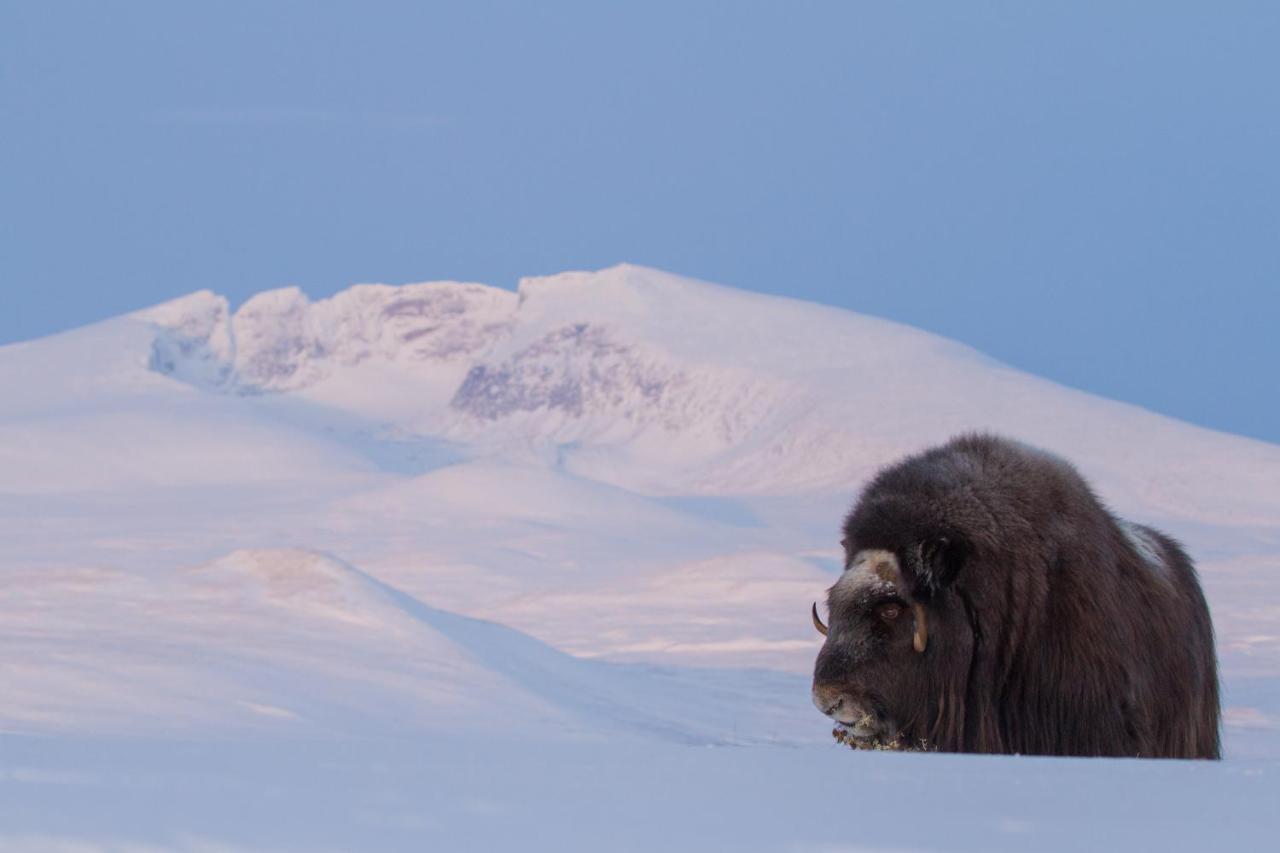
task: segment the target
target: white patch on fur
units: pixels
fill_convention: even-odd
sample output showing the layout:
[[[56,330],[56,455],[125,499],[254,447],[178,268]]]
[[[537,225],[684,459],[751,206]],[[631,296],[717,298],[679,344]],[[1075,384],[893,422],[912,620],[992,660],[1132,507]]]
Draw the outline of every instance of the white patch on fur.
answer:
[[[1129,542],[1146,564],[1155,572],[1164,575],[1167,570],[1162,547],[1149,533],[1137,525],[1127,522],[1121,522],[1121,528]]]
[[[832,589],[833,593],[843,596],[851,596],[872,588],[881,587],[888,591],[897,591],[893,579],[900,577],[897,557],[890,551],[874,549],[859,551],[855,556],[848,569]]]

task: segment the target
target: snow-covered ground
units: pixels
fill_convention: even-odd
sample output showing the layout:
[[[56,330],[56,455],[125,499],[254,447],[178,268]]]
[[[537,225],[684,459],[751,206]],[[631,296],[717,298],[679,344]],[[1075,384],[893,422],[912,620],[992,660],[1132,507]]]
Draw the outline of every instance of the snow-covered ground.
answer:
[[[1270,848],[1280,820],[1280,447],[1187,425],[1021,374],[956,343],[882,320],[626,266],[523,281],[518,295],[478,284],[364,285],[314,304],[294,289],[261,294],[236,310],[208,292],[54,337],[0,348],[0,850],[758,849],[789,850],[897,849]],[[1225,688],[1227,760],[1218,764],[854,753],[836,745],[808,698],[808,671],[819,644],[806,610],[838,573],[838,524],[862,481],[880,465],[965,429],[998,429],[1073,459],[1116,510],[1179,535],[1197,559],[1215,618]]]

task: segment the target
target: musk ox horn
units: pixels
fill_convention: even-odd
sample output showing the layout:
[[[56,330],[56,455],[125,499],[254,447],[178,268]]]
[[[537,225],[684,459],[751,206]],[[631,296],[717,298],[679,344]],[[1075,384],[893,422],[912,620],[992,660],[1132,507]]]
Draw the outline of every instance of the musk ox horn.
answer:
[[[812,616],[814,625],[818,632],[824,636],[828,636],[828,629],[826,625],[824,625],[819,616],[816,605],[814,601],[812,608]]]
[[[928,635],[927,615],[924,605],[917,603],[912,604],[915,620],[915,629],[913,639],[913,646],[916,652],[923,653],[927,647]],[[816,604],[815,606],[815,619],[816,617]]]

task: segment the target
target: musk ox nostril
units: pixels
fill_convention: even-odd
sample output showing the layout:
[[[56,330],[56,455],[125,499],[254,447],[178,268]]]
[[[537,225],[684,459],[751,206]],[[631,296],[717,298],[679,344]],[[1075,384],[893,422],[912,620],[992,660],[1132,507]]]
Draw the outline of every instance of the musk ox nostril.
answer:
[[[839,688],[828,685],[815,685],[812,692],[813,703],[823,715],[831,716],[841,709],[847,698]]]

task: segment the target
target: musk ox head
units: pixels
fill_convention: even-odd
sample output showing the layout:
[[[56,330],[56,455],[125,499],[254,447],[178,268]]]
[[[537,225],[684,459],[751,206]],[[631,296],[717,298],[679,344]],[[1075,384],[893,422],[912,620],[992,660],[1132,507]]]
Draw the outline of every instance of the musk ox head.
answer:
[[[824,625],[815,602],[813,613],[815,628],[827,638],[816,661],[812,695],[815,706],[839,725],[837,739],[861,747],[917,749],[949,742],[947,729],[962,726],[963,682],[958,674],[966,671],[974,640],[970,626],[957,624],[957,608],[947,606],[947,588],[963,568],[966,545],[955,533],[936,532],[899,541],[885,541],[852,524],[845,541],[844,575],[828,590],[828,622]],[[950,696],[955,710],[948,717],[946,705]]]

